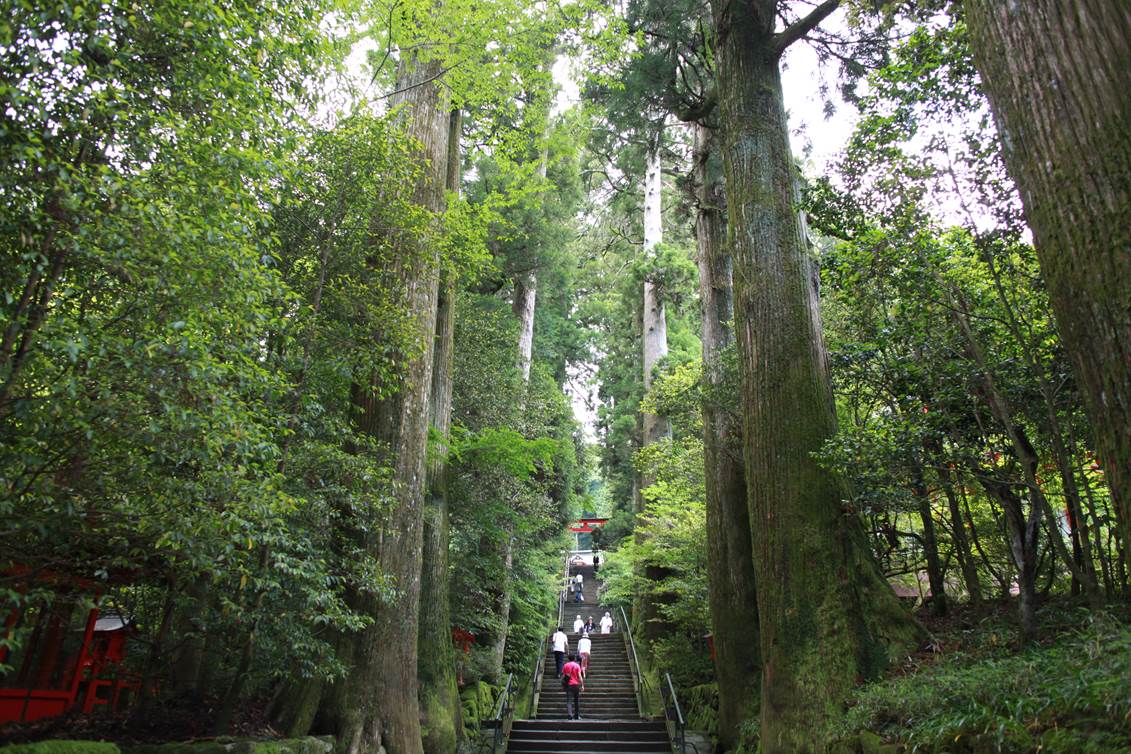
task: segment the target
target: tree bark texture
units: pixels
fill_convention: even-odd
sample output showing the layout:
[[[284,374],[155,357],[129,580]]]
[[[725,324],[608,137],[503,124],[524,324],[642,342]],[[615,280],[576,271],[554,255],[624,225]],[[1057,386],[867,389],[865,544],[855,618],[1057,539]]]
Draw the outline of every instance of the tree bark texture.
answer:
[[[650,280],[644,280],[643,322],[643,375],[645,392],[650,390],[653,383],[654,371],[659,363],[668,353],[665,307],[658,286]],[[645,179],[644,218],[644,236],[643,249],[646,257],[654,256],[656,247],[662,242],[662,179],[660,151],[661,134],[657,134],[648,152]],[[671,435],[671,428],[668,418],[645,413],[643,419],[644,425],[642,445],[646,446]]]
[[[533,354],[534,321],[537,293],[537,270],[533,269],[514,276],[514,295],[512,303],[512,312],[519,321],[519,337],[517,363],[524,384],[528,386]],[[540,179],[544,182],[546,178],[548,165],[548,133],[543,138],[543,147],[539,163],[538,172]]]
[[[450,538],[447,481],[446,445],[429,456],[427,475],[428,491],[424,508],[420,622],[418,634],[418,675],[424,750],[427,754],[453,754],[463,733],[461,708],[456,680],[455,656],[451,635],[451,617],[448,555]],[[456,288],[454,274],[445,271],[441,277],[438,296],[429,415],[430,423],[439,438],[446,441],[450,434],[453,394],[452,360],[454,349],[454,335]],[[458,192],[460,185],[460,135],[462,120],[459,109],[450,113],[446,173],[447,191]]]
[[[512,310],[519,322],[519,336],[517,365],[522,377],[524,384],[528,383],[532,362],[535,308],[537,292],[537,275],[535,271],[531,271],[516,276],[514,282],[514,298],[512,304]]]
[[[492,645],[491,666],[492,680],[497,682],[502,680],[507,636],[509,629],[509,616],[513,592],[512,576],[514,561],[514,537],[505,531],[499,544],[501,551],[501,569],[498,574],[494,594],[494,611],[497,616],[497,630],[491,639]]]
[[[644,280],[642,318],[643,348],[643,377],[645,392],[653,386],[655,371],[661,361],[668,353],[665,307],[660,286],[650,279]],[[644,187],[643,250],[646,258],[654,258],[657,246],[662,242],[662,166],[660,152],[662,140],[662,127],[653,136],[647,153]],[[649,643],[669,633],[670,626],[660,615],[660,605],[673,601],[674,596],[666,594],[640,594],[637,599],[642,638]],[[671,424],[667,417],[644,412],[642,416],[642,447],[671,437]],[[655,583],[661,582],[670,574],[670,570],[653,562],[644,567],[644,576],[647,581]],[[640,484],[642,490],[655,482],[651,475],[643,475]],[[642,495],[639,500],[638,513],[643,510],[645,503]]]
[[[1061,335],[1082,387],[1105,475],[1114,500],[1123,541],[1131,541],[1131,5],[1107,0],[1030,0],[1026,2],[967,0],[966,9],[975,58],[1001,134],[1006,164],[1019,189]]]
[[[394,587],[392,596],[380,599],[369,593],[356,595],[360,609],[372,618],[373,623],[356,637],[353,664],[347,677],[325,701],[336,707],[329,711],[339,749],[350,754],[384,751],[388,754],[422,754],[417,672],[417,642],[420,608],[422,537],[425,485],[425,468],[438,288],[438,259],[427,239],[396,238],[390,260],[376,274],[387,275],[404,298],[401,303],[413,317],[418,350],[404,354],[403,382],[390,397],[379,398],[378,385],[357,386],[354,391],[358,430],[375,438],[389,450],[394,502],[381,526],[366,534],[365,546]],[[443,88],[433,80],[440,74],[436,63],[418,65],[410,59],[401,63],[393,105],[400,108],[406,133],[419,142],[422,170],[413,189],[413,202],[436,213],[443,209],[446,177],[449,112]]]
[[[757,715],[761,668],[756,594],[751,549],[751,538],[743,461],[740,410],[727,383],[722,353],[733,344],[732,261],[726,241],[725,196],[713,131],[700,123],[694,125],[695,144],[693,174],[697,208],[696,235],[700,286],[704,379],[703,417],[709,593],[716,675],[719,689],[719,750],[732,752],[740,742],[739,724]]]
[[[811,457],[835,431],[835,416],[818,311],[814,271],[798,210],[799,193],[782,98],[778,53],[783,38],[773,33],[777,4],[768,0],[712,2],[717,33],[719,113],[728,209],[728,238],[734,258],[735,325],[742,383],[746,475],[762,648],[761,752],[819,752],[824,722],[839,715],[856,679],[872,677],[917,643],[920,631],[900,605],[875,562],[856,514],[845,506],[842,485]]]

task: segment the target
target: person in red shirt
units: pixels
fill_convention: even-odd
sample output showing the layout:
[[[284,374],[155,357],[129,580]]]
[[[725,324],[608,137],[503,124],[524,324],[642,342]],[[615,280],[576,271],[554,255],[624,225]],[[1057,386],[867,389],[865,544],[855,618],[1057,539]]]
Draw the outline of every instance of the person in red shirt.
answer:
[[[581,666],[577,663],[575,654],[569,654],[569,661],[562,667],[562,681],[566,696],[567,719],[580,720],[580,692],[584,690]]]

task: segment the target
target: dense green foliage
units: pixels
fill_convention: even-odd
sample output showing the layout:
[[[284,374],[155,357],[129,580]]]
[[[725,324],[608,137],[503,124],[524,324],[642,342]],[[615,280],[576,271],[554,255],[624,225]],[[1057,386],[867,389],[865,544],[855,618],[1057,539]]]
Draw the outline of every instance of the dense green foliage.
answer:
[[[1125,721],[1131,713],[1131,697],[1123,680],[1131,669],[1131,630],[1108,616],[1062,615],[1070,629],[1048,645],[1034,647],[1016,654],[1009,650],[1009,641],[1000,627],[980,627],[969,630],[968,649],[912,674],[860,690],[841,726],[842,734],[868,730],[920,752],[1096,752],[1124,751],[1131,743]]]
[[[252,728],[292,702],[297,735],[331,729],[325,712],[347,688],[364,690],[363,658],[386,647],[354,644],[407,589],[374,559],[382,540],[416,533],[389,530],[406,492],[443,495],[450,622],[472,640],[442,681],[460,679],[468,728],[477,729],[509,673],[525,684],[556,612],[566,524],[586,511],[611,519],[598,535],[606,602],[630,610],[647,596],[663,633],[641,646],[652,678],[671,672],[695,724],[717,734],[719,696],[728,692],[710,660],[709,575],[727,572],[708,539],[704,404],[740,425],[743,364],[735,347],[723,348],[721,387],[705,388],[696,258],[704,253],[696,222],[704,208],[688,122],[717,130],[717,39],[709,3],[636,0],[610,10],[593,1],[457,0],[100,3],[10,0],[0,24],[0,611],[13,617],[0,637],[0,686],[31,687],[47,635],[76,637],[92,605],[133,623],[125,667],[142,684],[134,724],[197,717],[166,735],[193,738],[242,716]],[[806,29],[823,67],[838,59],[841,86],[859,118],[838,161],[805,180],[804,205],[823,323],[816,361],[827,352],[839,428],[818,453],[779,459],[797,470],[815,458],[844,485],[830,501],[848,552],[859,523],[883,575],[930,621],[1017,603],[1019,620],[971,628],[962,649],[858,688],[827,734],[847,747],[877,737],[921,751],[1114,751],[1129,747],[1131,633],[1104,609],[1131,594],[1118,518],[1098,460],[1084,393],[1054,320],[1044,278],[976,68],[961,7],[950,3],[848,3],[847,22],[834,32]],[[369,411],[421,387],[410,366],[430,345],[418,324],[437,322],[420,291],[443,278],[455,302],[450,424],[433,416],[429,478],[393,483],[400,456],[377,438],[407,419]],[[429,186],[444,208],[422,206],[420,144],[445,142],[388,102],[426,85],[463,116],[460,186]],[[663,169],[663,244],[642,252],[645,155],[657,149]],[[643,386],[644,286],[665,303],[668,354]],[[555,81],[564,55],[573,59],[585,103],[563,109]],[[785,26],[831,5],[781,1],[756,4]],[[595,443],[570,405],[595,384]],[[672,436],[643,446],[643,414],[665,418]],[[728,452],[776,448],[779,437],[734,437]],[[759,722],[740,726],[740,747],[758,746]],[[1041,606],[1067,596],[1072,612],[1049,614]],[[368,51],[361,75],[345,62],[349,52]],[[41,674],[57,684],[69,671],[57,664]]]

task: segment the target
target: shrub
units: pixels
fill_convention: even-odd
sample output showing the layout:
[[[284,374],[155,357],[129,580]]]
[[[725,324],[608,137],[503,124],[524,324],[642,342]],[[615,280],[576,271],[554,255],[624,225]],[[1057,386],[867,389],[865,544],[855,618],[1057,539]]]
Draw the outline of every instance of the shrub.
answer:
[[[119,747],[114,743],[98,741],[68,740],[51,740],[25,744],[18,744],[0,747],[0,754],[121,754]]]

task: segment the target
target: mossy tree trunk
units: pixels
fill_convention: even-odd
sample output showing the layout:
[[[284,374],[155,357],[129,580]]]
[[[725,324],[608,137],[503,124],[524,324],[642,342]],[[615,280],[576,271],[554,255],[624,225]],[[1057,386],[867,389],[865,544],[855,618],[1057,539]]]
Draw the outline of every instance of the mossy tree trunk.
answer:
[[[1061,335],[1083,389],[1086,409],[1093,425],[1105,477],[1113,495],[1123,541],[1125,564],[1131,565],[1131,468],[1131,64],[1131,5],[1107,0],[1032,0],[1023,3],[992,0],[966,0],[966,10],[975,57],[1002,139],[1006,164],[1019,189]]]
[[[779,66],[780,54],[836,7],[836,2],[822,3],[803,19],[779,33],[773,32],[779,4],[770,0],[712,2],[717,33],[718,101],[728,208],[728,238],[734,258],[735,326],[741,372],[746,475],[762,649],[761,750],[766,753],[820,751],[824,723],[841,714],[845,699],[858,679],[874,677],[895,657],[914,647],[921,632],[901,606],[876,565],[857,515],[845,506],[842,485],[811,457],[835,431],[835,416],[818,311],[815,272],[798,210],[799,193],[783,105]]]
[[[700,288],[704,377],[703,423],[707,526],[709,597],[719,699],[718,737],[720,751],[733,751],[739,743],[739,724],[757,715],[761,667],[756,596],[742,449],[741,420],[725,368],[724,351],[733,345],[732,261],[726,241],[725,196],[713,130],[696,122],[693,173],[696,207],[696,233]]]
[[[463,734],[461,708],[456,680],[455,656],[451,635],[451,612],[448,556],[450,539],[447,481],[446,447],[440,447],[430,456],[427,471],[428,490],[424,508],[420,622],[418,634],[418,674],[424,751],[428,754],[453,754]],[[453,390],[452,358],[454,350],[454,335],[456,286],[454,274],[445,271],[439,285],[429,422],[439,438],[446,440],[450,433]],[[449,192],[458,192],[460,187],[460,137],[462,118],[459,109],[450,114],[446,171],[446,187]]]
[[[319,718],[327,720],[342,752],[357,753],[422,754],[422,742],[417,672],[426,456],[438,289],[438,258],[426,239],[396,238],[391,251],[374,273],[384,275],[403,298],[401,305],[412,315],[418,349],[404,355],[403,379],[390,396],[387,387],[377,382],[353,387],[357,430],[374,438],[388,451],[392,473],[392,505],[381,523],[364,534],[365,548],[394,587],[390,595],[355,594],[355,606],[372,619],[372,623],[353,638],[352,665],[346,678],[323,698]],[[410,58],[401,63],[392,105],[401,107],[406,132],[418,142],[422,168],[413,191],[413,202],[436,213],[443,209],[446,178],[449,111],[443,87],[435,81],[440,71],[436,62],[418,65]]]

